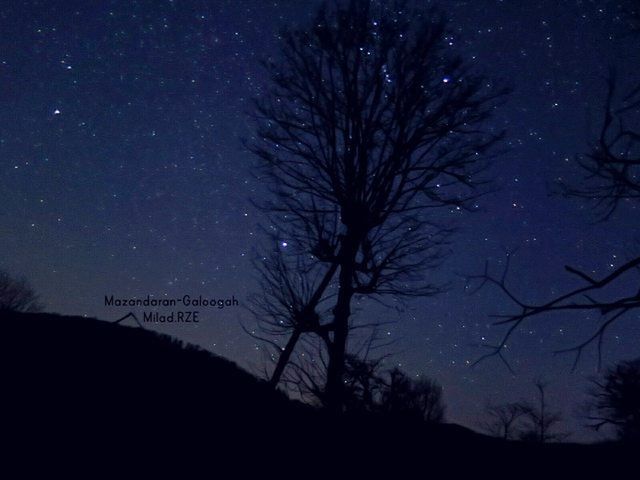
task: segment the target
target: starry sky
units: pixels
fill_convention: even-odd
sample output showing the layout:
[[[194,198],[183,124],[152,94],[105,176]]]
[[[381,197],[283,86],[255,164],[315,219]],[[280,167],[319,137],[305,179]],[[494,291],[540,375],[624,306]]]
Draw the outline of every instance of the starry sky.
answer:
[[[120,296],[180,296],[186,293],[224,298],[234,295],[242,304],[256,288],[252,252],[265,241],[258,228],[260,217],[249,202],[265,195],[250,173],[254,162],[240,140],[251,135],[250,100],[268,85],[259,61],[278,52],[278,30],[283,25],[307,25],[316,9],[317,1],[191,0],[5,1],[0,10],[0,268],[29,279],[49,311],[115,319],[129,310],[104,307],[104,294]],[[478,345],[497,341],[502,331],[490,326],[489,314],[510,311],[505,297],[490,288],[470,293],[461,274],[481,273],[486,259],[498,272],[506,250],[518,249],[510,268],[514,290],[529,300],[540,301],[576,285],[562,270],[566,263],[600,276],[626,261],[637,248],[633,206],[624,207],[606,223],[597,223],[589,206],[550,195],[553,180],[575,176],[570,160],[585,149],[602,107],[608,66],[615,65],[623,84],[638,80],[639,50],[628,35],[621,14],[625,2],[574,0],[476,0],[437,2],[451,19],[451,47],[484,74],[506,81],[515,90],[493,118],[493,127],[507,129],[506,150],[491,169],[501,190],[479,200],[479,213],[450,213],[458,228],[452,255],[434,276],[451,284],[450,291],[435,297],[411,301],[401,308],[387,310],[363,305],[363,314],[395,322],[384,333],[395,341],[393,362],[412,374],[428,374],[444,386],[449,419],[474,428],[485,404],[532,397],[532,378],[547,378],[552,405],[563,410],[576,440],[590,438],[576,412],[584,397],[586,378],[596,372],[595,351],[586,355],[575,372],[571,372],[572,358],[550,353],[584,338],[595,318],[544,316],[519,331],[506,348],[515,376],[495,359],[471,368],[470,364],[485,351]],[[251,316],[243,307],[204,311],[199,324],[152,327],[205,347],[257,372],[264,362],[260,347],[241,330],[241,322],[250,323]],[[640,327],[629,317],[610,331],[604,346],[605,363],[637,357]]]

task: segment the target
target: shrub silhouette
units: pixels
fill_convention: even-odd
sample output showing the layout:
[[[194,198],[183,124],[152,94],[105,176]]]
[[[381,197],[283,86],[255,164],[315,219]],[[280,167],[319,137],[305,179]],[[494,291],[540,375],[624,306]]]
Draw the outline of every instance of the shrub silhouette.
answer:
[[[442,388],[436,381],[426,378],[414,380],[398,368],[394,368],[388,374],[389,380],[382,392],[381,407],[382,411],[395,416],[419,419],[431,423],[439,423],[443,421],[445,409],[442,399]]]
[[[380,360],[369,361],[360,359],[355,356],[350,356],[347,361],[347,366],[345,382],[346,406],[348,411],[360,413],[364,412],[380,414],[395,418],[400,418],[431,423],[440,423],[444,421],[445,408],[442,398],[442,388],[436,381],[426,378],[413,379],[397,367],[385,372],[380,372]]]
[[[611,368],[605,374],[603,380],[594,380],[594,387],[591,392],[592,401],[589,407],[588,419],[591,427],[597,430],[604,426],[613,426],[619,439],[630,442],[640,443],[640,358],[632,361],[622,362]]]
[[[0,270],[0,311],[14,311],[33,312],[41,310],[42,307],[38,300],[38,296],[33,289],[25,279],[12,277],[9,273]]]

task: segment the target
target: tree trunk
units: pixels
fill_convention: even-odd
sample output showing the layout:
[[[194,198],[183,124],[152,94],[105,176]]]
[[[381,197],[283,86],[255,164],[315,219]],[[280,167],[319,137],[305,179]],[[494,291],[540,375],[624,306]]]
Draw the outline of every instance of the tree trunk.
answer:
[[[301,334],[300,329],[294,330],[285,347],[281,353],[273,373],[268,383],[271,387],[275,388],[279,382],[281,377],[293,351],[296,344]]]
[[[333,340],[328,348],[329,356],[325,393],[326,397],[325,404],[328,410],[334,413],[341,413],[344,405],[344,380],[346,348],[349,329],[350,305],[354,292],[353,277],[359,241],[355,238],[346,236],[345,243],[340,253],[341,261],[339,280],[339,289],[336,304],[333,310]]]

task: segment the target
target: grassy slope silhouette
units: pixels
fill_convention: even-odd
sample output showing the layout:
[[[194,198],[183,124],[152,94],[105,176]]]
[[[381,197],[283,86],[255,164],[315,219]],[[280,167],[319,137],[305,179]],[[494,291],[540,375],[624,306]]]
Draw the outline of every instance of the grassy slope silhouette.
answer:
[[[0,313],[2,337],[3,390],[8,400],[6,422],[14,445],[34,451],[73,451],[77,455],[108,453],[113,462],[129,452],[135,458],[155,459],[156,463],[164,458],[188,455],[192,462],[227,462],[238,454],[251,458],[264,472],[276,472],[281,466],[319,469],[336,463],[361,473],[419,465],[473,470],[480,465],[521,466],[542,471],[559,462],[588,469],[602,465],[619,463],[628,457],[622,448],[614,444],[541,446],[502,441],[477,434],[457,425],[427,425],[405,424],[379,417],[333,419],[322,412],[288,399],[233,363],[199,348],[148,330],[117,325],[95,319],[44,314]]]

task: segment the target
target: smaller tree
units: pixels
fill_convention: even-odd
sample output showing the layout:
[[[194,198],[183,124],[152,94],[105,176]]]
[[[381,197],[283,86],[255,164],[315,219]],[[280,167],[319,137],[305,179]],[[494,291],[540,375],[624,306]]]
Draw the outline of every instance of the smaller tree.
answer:
[[[422,417],[428,423],[442,423],[445,419],[445,413],[446,409],[443,400],[443,389],[441,385],[433,379],[425,378],[421,378],[414,382],[414,394],[416,397],[416,406]]]
[[[375,413],[398,418],[403,418],[430,423],[440,423],[444,421],[445,407],[443,400],[443,389],[435,380],[423,377],[414,380],[397,367],[385,372],[380,371],[382,359],[374,360],[362,360],[355,356],[348,357],[345,379],[346,405],[347,411],[360,413],[364,412]]]
[[[0,312],[12,311],[27,312],[31,312],[38,311],[42,309],[38,296],[26,280],[22,278],[15,278],[5,271],[0,271]]]
[[[427,422],[434,423],[441,423],[444,419],[444,405],[442,401],[442,387],[434,380],[423,378],[416,380],[411,379],[408,375],[398,368],[394,368],[388,372],[388,379],[382,392],[380,407],[383,412],[394,415],[420,418]]]
[[[538,401],[534,403],[524,402],[520,405],[524,412],[525,418],[523,429],[520,435],[520,440],[542,443],[555,442],[564,440],[569,434],[555,431],[558,425],[564,419],[560,411],[550,411],[546,397],[546,388],[549,385],[541,380],[536,380],[534,384],[538,392]]]
[[[513,402],[502,404],[488,404],[485,408],[486,419],[481,422],[480,426],[489,435],[507,440],[511,440],[519,437],[521,433],[521,423],[528,410],[525,405],[519,402]]]
[[[346,362],[345,385],[345,406],[347,411],[354,412],[374,412],[378,407],[378,399],[381,394],[381,389],[383,385],[383,380],[379,372],[382,359],[370,360],[362,359],[355,355],[349,355]]]
[[[382,387],[379,407],[382,412],[389,415],[401,417],[411,417],[418,418],[429,423],[440,423],[444,420],[445,408],[442,397],[442,388],[435,380],[424,378],[413,380],[404,372],[397,368],[389,371]]]
[[[322,318],[328,313],[322,311],[323,298],[338,265],[333,266],[325,273],[319,271],[318,266],[299,255],[292,259],[284,256],[275,248],[269,255],[254,263],[259,275],[258,280],[262,292],[249,298],[250,309],[257,320],[258,331],[252,331],[243,326],[244,330],[254,338],[261,341],[271,349],[271,357],[275,365],[271,374],[266,374],[269,384],[274,387],[278,385],[291,358],[297,343],[303,334],[314,333],[321,339],[326,339],[329,334],[329,329]]]
[[[591,401],[588,406],[588,416],[589,426],[597,431],[606,426],[613,426],[619,439],[625,441],[640,442],[640,358],[632,361],[622,362],[607,370],[602,381],[593,380],[594,386],[590,393]]]

